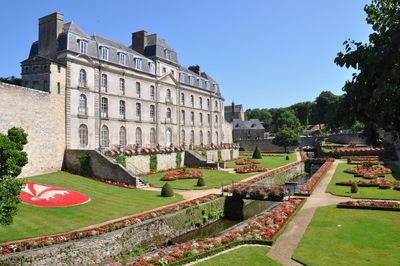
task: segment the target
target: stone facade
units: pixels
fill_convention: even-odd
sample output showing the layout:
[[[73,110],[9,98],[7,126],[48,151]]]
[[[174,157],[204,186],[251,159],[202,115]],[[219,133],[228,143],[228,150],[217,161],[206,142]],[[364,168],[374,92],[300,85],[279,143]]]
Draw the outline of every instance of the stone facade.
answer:
[[[62,87],[59,93],[49,93],[18,86],[11,85],[0,82],[0,97],[2,100],[0,107],[1,118],[0,129],[0,133],[5,134],[10,127],[22,127],[28,135],[28,143],[24,149],[28,154],[28,164],[24,167],[20,176],[23,177],[53,172],[61,170],[65,146],[65,91]],[[50,80],[51,84],[62,81],[64,75],[56,75]],[[50,64],[51,70],[57,72],[57,65]],[[64,69],[59,70],[64,72]]]

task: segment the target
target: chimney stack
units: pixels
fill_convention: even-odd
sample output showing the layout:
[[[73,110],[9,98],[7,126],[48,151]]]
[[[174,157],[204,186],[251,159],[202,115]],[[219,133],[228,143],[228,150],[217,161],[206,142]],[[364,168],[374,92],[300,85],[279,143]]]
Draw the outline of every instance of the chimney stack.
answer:
[[[147,31],[141,30],[143,31],[140,31],[132,33],[132,43],[131,48],[136,51],[143,55],[145,54],[145,48],[147,45]]]
[[[54,57],[58,49],[58,35],[63,31],[64,16],[62,13],[56,12],[46,16],[39,19],[39,52],[38,50],[39,55],[50,58]]]
[[[195,65],[193,66],[189,66],[188,69],[194,72],[199,75],[200,75],[200,66],[199,65]]]

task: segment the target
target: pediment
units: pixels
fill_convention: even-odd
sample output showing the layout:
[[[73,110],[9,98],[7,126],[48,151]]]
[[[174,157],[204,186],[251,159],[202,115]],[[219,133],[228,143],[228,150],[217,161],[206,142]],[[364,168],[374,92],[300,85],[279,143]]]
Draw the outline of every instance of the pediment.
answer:
[[[178,83],[177,81],[171,73],[167,73],[169,74],[166,74],[160,77],[159,80],[160,81],[165,83],[177,85]]]

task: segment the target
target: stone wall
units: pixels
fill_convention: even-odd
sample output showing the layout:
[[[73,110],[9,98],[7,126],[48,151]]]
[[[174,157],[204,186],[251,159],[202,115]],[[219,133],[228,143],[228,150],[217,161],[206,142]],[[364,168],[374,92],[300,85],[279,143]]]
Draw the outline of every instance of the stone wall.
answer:
[[[137,174],[144,174],[150,172],[150,155],[135,155],[126,157],[127,169]],[[182,160],[181,165],[177,166],[176,163],[176,159],[177,153],[173,152],[171,153],[161,153],[157,154],[157,170],[160,171],[183,166],[184,164],[185,152],[181,152]]]
[[[239,146],[240,144],[240,149],[246,151],[254,151],[255,147],[258,146],[261,151],[277,151],[281,152],[285,151],[283,147],[272,144],[271,140],[269,139],[263,139],[259,140],[242,140],[238,141]],[[287,147],[287,150],[293,150],[297,147]]]
[[[305,173],[305,167],[303,162],[292,166],[288,168],[273,174],[253,184],[256,185],[268,185],[266,186],[275,185],[280,185],[291,180],[293,178],[297,176]]]
[[[111,160],[99,152],[94,150],[65,150],[64,164],[63,169],[75,172],[80,172],[80,164],[78,158],[81,155],[88,153],[91,157],[90,163],[93,171],[93,175],[102,179],[134,185],[136,186],[137,177],[130,173],[123,167],[117,163]]]
[[[0,82],[0,98],[2,102],[0,106],[0,112],[1,116],[0,123],[0,133],[6,134],[8,129],[12,127],[22,127],[28,135],[28,143],[24,149],[28,154],[28,164],[23,167],[20,177],[24,177],[59,171],[62,167],[63,158],[65,147],[65,95],[64,88],[61,88],[60,94],[44,92],[23,87],[11,85]]]
[[[132,253],[135,248],[141,248],[145,250],[166,244],[171,239],[195,229],[199,226],[208,224],[218,219],[223,212],[225,202],[225,198],[223,197],[210,202],[183,210],[176,213],[156,218],[109,233],[102,235],[68,242],[61,244],[51,246],[7,255],[0,256],[0,265],[88,265],[112,263]],[[205,221],[203,216],[213,216],[217,214],[219,216]]]

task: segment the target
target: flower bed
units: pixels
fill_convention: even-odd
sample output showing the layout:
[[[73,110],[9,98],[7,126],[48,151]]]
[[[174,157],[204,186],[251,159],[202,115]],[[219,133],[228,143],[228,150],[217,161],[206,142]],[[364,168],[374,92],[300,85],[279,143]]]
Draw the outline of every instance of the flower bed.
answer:
[[[322,177],[333,163],[333,159],[330,158],[322,165],[306,183],[302,186],[300,188],[295,194],[295,195],[300,196],[310,196],[312,192],[315,188],[316,186],[319,182]]]
[[[238,160],[234,163],[237,165],[241,165],[254,164],[260,164],[260,161],[253,159],[240,159],[242,160]]]
[[[247,199],[269,200],[274,201],[282,201],[287,194],[287,189],[283,186],[270,187],[262,186],[257,186],[250,184],[238,184],[224,189],[224,192],[232,193],[233,196],[235,196]]]
[[[263,172],[268,170],[268,169],[262,166],[243,166],[241,167],[237,167],[234,169],[236,172],[237,173],[244,173],[259,172]]]
[[[334,152],[337,153],[350,152],[367,151],[384,151],[384,148],[380,148],[362,147],[341,147],[334,149],[333,153]]]
[[[203,176],[202,172],[199,170],[195,170],[189,171],[181,170],[183,171],[175,172],[171,172],[163,176],[165,177],[161,178],[162,181],[171,181],[181,179],[197,179]]]
[[[297,198],[298,199],[292,199],[277,206],[269,211],[262,214],[250,220],[242,227],[225,233],[225,234],[198,241],[192,241],[176,245],[170,248],[163,249],[150,256],[141,256],[122,261],[123,265],[163,265],[167,264],[178,265],[186,263],[221,251],[226,248],[241,244],[249,243],[266,244],[271,244],[274,238],[305,200]]]
[[[357,200],[359,201],[354,201],[342,202],[337,205],[337,208],[342,208],[361,209],[382,210],[396,211],[400,211],[400,204],[399,202],[391,201],[385,201],[365,200]]]
[[[43,237],[26,240],[17,241],[1,243],[0,246],[0,254],[6,254],[16,252],[62,243],[72,240],[84,238],[102,234],[123,228],[154,218],[168,214],[174,213],[180,210],[189,208],[215,199],[219,197],[219,195],[214,194],[211,194],[189,201],[181,203],[154,211],[138,215],[119,221],[107,224],[101,227],[98,227],[83,231],[78,231],[50,236]]]
[[[394,186],[398,186],[400,185],[400,181],[390,181],[385,179],[377,178],[378,179],[368,180],[369,181],[363,180],[351,180],[339,182],[336,183],[336,185],[349,186],[350,186],[354,183],[361,187],[374,187],[387,188],[391,188],[394,184]]]
[[[376,165],[373,165],[369,162],[361,165],[346,169],[345,172],[354,174],[357,177],[362,177],[368,179],[373,179],[379,177],[384,177],[386,173],[387,174],[393,173],[392,172],[390,168],[381,167]]]

